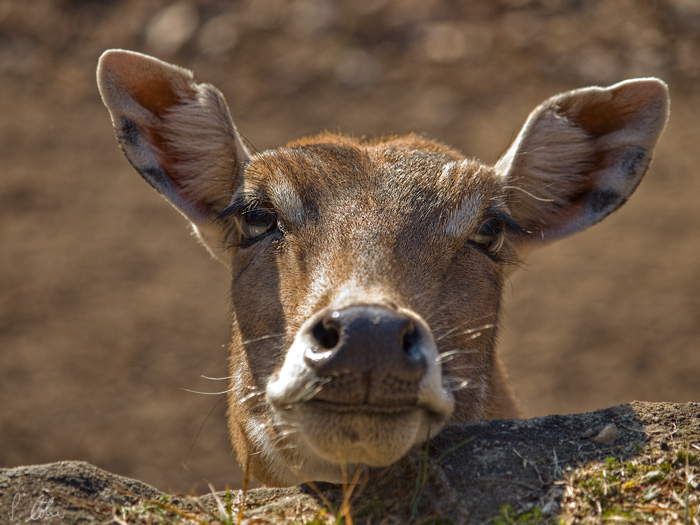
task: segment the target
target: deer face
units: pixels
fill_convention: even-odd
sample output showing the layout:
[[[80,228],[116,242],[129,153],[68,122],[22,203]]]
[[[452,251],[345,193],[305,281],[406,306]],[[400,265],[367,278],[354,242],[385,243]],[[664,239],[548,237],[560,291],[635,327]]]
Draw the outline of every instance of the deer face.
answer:
[[[136,53],[109,50],[101,59],[97,78],[123,150],[138,172],[188,218],[204,245],[231,270],[232,332],[228,423],[238,455],[265,484],[286,485],[308,480],[340,481],[343,469],[358,465],[383,466],[393,462],[448,423],[491,417],[512,417],[517,413],[494,350],[503,278],[531,245],[565,236],[594,224],[619,207],[634,190],[647,168],[668,114],[667,87],[655,78],[629,81],[606,88],[586,88],[550,98],[534,110],[512,147],[494,167],[488,167],[438,143],[412,135],[363,141],[327,133],[254,155],[247,150],[231,120],[223,98],[212,86],[194,83],[188,71]]]
[[[414,138],[363,143],[340,136],[328,135],[252,157],[242,174],[242,181],[222,215],[230,233],[234,330],[231,405],[257,404],[258,418],[245,418],[234,431],[256,438],[256,447],[264,453],[272,447],[288,451],[285,460],[311,479],[338,479],[338,464],[388,465],[435,432],[454,414],[459,420],[485,418],[493,364],[493,350],[504,266],[514,258],[511,238],[523,232],[508,215],[505,195],[492,170],[433,143]]]

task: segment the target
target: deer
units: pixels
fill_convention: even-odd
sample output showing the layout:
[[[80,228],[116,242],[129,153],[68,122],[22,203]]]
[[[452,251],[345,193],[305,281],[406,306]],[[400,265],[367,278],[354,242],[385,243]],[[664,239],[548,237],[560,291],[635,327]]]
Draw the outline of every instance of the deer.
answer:
[[[416,134],[365,139],[326,131],[267,151],[255,152],[237,130],[222,94],[213,85],[195,82],[193,72],[140,53],[117,49],[106,51],[99,60],[97,77],[100,94],[109,112],[120,147],[133,168],[187,219],[200,243],[231,272],[231,332],[227,419],[231,440],[239,460],[265,486],[290,486],[305,481],[340,482],[349,469],[389,466],[448,426],[476,420],[518,417],[519,411],[496,347],[504,283],[531,250],[594,225],[624,204],[646,173],[670,111],[667,84],[656,78],[631,79],[606,87],[586,87],[549,97],[532,111],[515,140],[494,165],[485,164],[442,143]]]

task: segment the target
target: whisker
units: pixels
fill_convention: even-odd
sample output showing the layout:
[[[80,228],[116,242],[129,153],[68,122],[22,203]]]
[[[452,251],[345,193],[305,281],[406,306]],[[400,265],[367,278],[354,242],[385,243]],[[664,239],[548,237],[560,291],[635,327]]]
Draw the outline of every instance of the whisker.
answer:
[[[272,338],[283,337],[286,335],[283,333],[279,333],[277,334],[270,334],[255,338],[243,341],[241,345],[246,345]]]
[[[482,326],[461,331],[458,335],[464,335],[473,334],[485,330],[492,329],[496,327],[496,323],[489,323]],[[473,321],[469,321],[455,327],[443,334],[436,338],[436,341],[439,341],[447,337],[453,335],[457,331],[461,329],[464,325],[468,324]]]
[[[455,359],[459,355],[465,355],[478,353],[478,350],[453,350],[455,351],[446,352],[438,356],[435,360],[435,364],[443,364],[451,361]]]
[[[331,376],[326,378],[317,378],[304,385],[295,396],[293,400],[289,404],[290,406],[296,403],[309,401],[319,393],[325,384],[331,381]]]
[[[470,389],[475,389],[479,387],[477,385],[473,385],[471,380],[467,379],[457,380],[458,382],[455,384],[450,384],[448,389],[452,392],[456,392],[461,390]]]
[[[206,375],[200,375],[201,378],[209,380],[218,381],[228,380],[233,379],[233,376],[223,377],[218,378],[205,376]]]
[[[300,432],[298,428],[290,426],[290,427],[284,430],[280,431],[276,439],[279,443],[280,442],[285,438],[292,435],[301,433]]]
[[[436,363],[439,364],[453,360],[457,355],[464,354],[464,355],[471,354],[479,353],[479,350],[474,349],[470,350],[459,349],[445,352],[440,354],[435,360]],[[477,338],[482,335],[481,331],[471,335],[467,340],[472,340]],[[456,334],[455,337],[458,335],[460,334]]]
[[[478,370],[483,369],[483,365],[465,364],[464,365],[452,366],[448,369],[452,372],[462,370]]]
[[[258,392],[253,392],[249,394],[240,400],[239,403],[244,403],[255,397],[260,396],[265,394],[265,392],[264,391],[260,391]]]
[[[234,390],[232,389],[228,389],[224,391],[218,392],[205,392],[187,389],[188,388],[181,388],[181,390],[191,393],[205,395],[221,395],[226,394],[232,391]]]
[[[478,353],[478,350],[470,349],[469,350],[465,349],[456,349],[454,350],[446,351],[440,354],[439,355],[438,359],[446,357],[452,357],[461,354],[469,354]]]
[[[517,190],[540,202],[555,202],[555,199],[551,198],[547,198],[539,197],[528,191],[518,186],[510,185],[506,185],[508,186],[504,186],[504,189],[512,189]]]
[[[449,385],[449,391],[454,392],[465,389],[470,387],[470,381],[466,379],[464,380],[458,382],[458,383]]]

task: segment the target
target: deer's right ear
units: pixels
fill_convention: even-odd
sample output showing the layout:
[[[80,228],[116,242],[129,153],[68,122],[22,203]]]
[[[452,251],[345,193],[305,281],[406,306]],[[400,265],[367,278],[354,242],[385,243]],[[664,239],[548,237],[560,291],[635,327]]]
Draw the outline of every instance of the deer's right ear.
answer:
[[[249,154],[231,119],[227,106],[221,93],[211,85],[195,83],[191,72],[142,54],[121,50],[108,50],[100,57],[97,72],[98,85],[103,100],[110,113],[119,143],[129,161],[143,178],[190,220],[197,234],[213,255],[224,262],[223,247],[225,231],[215,219],[227,206],[241,169],[249,158]]]

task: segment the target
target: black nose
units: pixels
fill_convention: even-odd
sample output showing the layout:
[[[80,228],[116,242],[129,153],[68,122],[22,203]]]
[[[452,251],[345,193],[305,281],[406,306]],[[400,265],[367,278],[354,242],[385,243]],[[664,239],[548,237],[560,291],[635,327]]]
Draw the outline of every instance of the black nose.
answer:
[[[358,305],[319,313],[317,322],[309,324],[307,338],[309,345],[304,357],[306,364],[322,377],[331,377],[350,374],[370,374],[370,379],[389,378],[393,381],[405,382],[415,388],[427,369],[425,339],[431,336],[409,315],[378,305]]]

